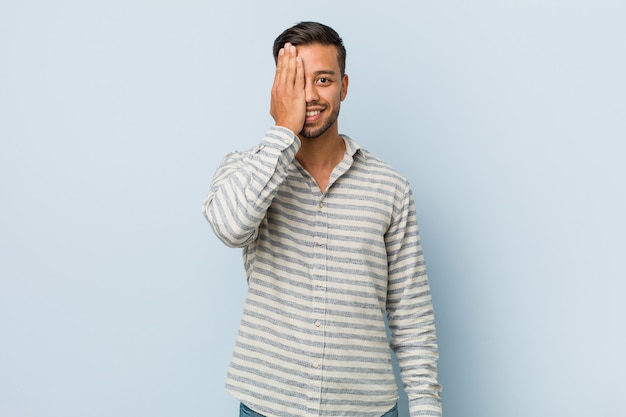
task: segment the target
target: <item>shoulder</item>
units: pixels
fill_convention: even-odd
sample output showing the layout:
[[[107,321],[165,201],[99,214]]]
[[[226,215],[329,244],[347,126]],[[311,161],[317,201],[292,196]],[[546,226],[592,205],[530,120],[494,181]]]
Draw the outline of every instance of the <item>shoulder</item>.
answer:
[[[343,135],[348,148],[353,152],[353,170],[366,177],[370,181],[377,184],[386,184],[403,190],[408,191],[409,185],[407,177],[388,163],[373,153],[366,149],[359,146],[354,140],[347,136]]]

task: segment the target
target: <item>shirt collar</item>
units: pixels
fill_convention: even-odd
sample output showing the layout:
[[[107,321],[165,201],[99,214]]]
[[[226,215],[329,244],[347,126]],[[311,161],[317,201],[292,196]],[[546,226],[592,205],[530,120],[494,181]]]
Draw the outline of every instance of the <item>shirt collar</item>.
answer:
[[[346,154],[354,158],[355,158],[357,153],[361,155],[364,155],[361,151],[361,147],[352,139],[349,136],[345,135],[339,135],[343,138],[346,145]]]

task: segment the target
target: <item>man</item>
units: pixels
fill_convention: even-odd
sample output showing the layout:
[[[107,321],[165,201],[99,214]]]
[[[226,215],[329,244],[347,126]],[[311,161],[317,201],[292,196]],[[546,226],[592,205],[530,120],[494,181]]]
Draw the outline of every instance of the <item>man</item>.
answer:
[[[348,90],[343,41],[333,29],[319,23],[303,22],[283,32],[274,43],[276,66],[270,112],[276,123],[252,150],[227,154],[217,171],[202,209],[217,236],[227,245],[242,248],[248,283],[248,293],[227,380],[227,388],[241,403],[241,416],[353,416],[364,417],[397,416],[397,388],[391,362],[389,345],[396,352],[412,416],[441,416],[440,387],[437,382],[437,345],[432,305],[419,237],[412,193],[405,178],[348,137],[338,133],[337,115]],[[388,317],[391,339],[386,336],[385,313]]]

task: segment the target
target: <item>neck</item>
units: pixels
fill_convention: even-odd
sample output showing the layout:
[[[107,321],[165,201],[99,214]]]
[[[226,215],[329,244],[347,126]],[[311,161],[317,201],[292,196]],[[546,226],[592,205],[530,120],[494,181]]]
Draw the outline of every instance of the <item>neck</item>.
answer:
[[[345,141],[336,133],[333,135],[324,135],[317,138],[309,139],[311,138],[300,137],[301,141],[301,146],[295,158],[307,169],[314,167],[323,168],[321,167],[333,168],[343,159],[343,155],[345,151]]]

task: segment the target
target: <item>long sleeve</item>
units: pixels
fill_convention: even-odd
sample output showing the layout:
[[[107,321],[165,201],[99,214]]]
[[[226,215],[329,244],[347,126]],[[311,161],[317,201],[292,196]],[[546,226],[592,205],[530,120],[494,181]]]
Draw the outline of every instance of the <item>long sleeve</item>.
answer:
[[[405,390],[409,400],[410,417],[427,416],[441,416],[442,410],[440,394],[442,389],[437,380],[437,371],[438,351],[433,307],[419,235],[412,193],[407,185],[404,196],[395,211],[395,218],[385,236],[387,248],[389,270],[387,308],[391,337],[391,346],[396,354]]]
[[[256,239],[259,227],[279,187],[288,175],[288,171],[300,146],[300,140],[291,130],[274,125],[266,134],[258,145],[248,151],[230,153],[222,161],[214,176],[209,193],[203,204],[203,212],[217,237],[229,247],[244,247]]]

